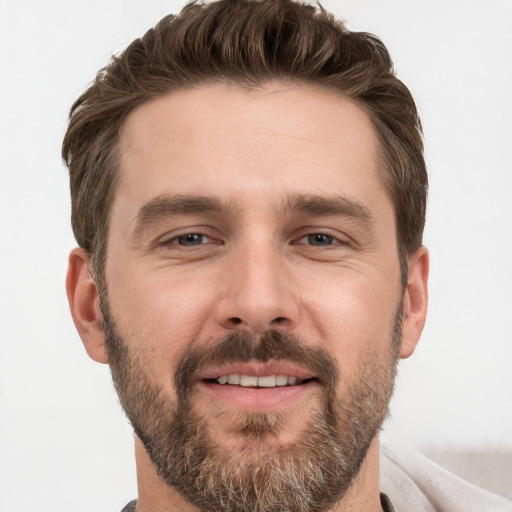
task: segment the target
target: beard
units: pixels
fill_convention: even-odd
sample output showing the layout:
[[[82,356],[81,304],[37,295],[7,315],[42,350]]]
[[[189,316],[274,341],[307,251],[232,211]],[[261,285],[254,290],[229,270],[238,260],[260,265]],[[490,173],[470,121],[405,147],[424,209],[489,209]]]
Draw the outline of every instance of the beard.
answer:
[[[118,333],[109,311],[104,311],[104,329],[109,363],[114,383],[122,406],[136,434],[142,442],[161,479],[174,488],[189,502],[203,512],[314,512],[327,511],[343,500],[359,472],[371,444],[386,417],[395,379],[401,338],[402,315],[400,308],[395,316],[386,353],[368,354],[358,371],[358,380],[344,387],[342,395],[337,391],[343,381],[334,358],[323,347],[314,347],[293,335],[272,330],[256,338],[245,332],[237,332],[213,344],[192,344],[185,352],[175,368],[174,378],[175,400],[170,399],[168,392],[154,384],[151,377],[151,361],[142,349],[130,348]],[[252,412],[215,409],[206,414],[198,410],[194,374],[205,366],[226,363],[271,360],[286,360],[308,369],[318,382],[319,396],[307,412],[309,419],[293,444],[281,445],[278,441],[279,433],[287,431],[287,414],[279,412]],[[231,422],[234,434],[243,440],[242,448],[227,450],[219,445],[208,419],[219,415]]]

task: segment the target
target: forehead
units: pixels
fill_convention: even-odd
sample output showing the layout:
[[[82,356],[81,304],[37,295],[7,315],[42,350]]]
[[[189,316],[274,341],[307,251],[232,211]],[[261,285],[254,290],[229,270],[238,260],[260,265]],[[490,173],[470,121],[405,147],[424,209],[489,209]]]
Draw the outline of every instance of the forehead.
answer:
[[[275,83],[251,90],[225,85],[210,85],[171,93],[143,104],[129,115],[122,132],[120,143],[120,173],[115,203],[119,196],[139,207],[156,196],[163,194],[183,194],[228,196],[237,201],[243,201],[246,193],[271,195],[284,194],[356,194],[362,199],[377,186],[384,190],[379,177],[378,138],[371,120],[361,108],[338,95],[313,89]]]

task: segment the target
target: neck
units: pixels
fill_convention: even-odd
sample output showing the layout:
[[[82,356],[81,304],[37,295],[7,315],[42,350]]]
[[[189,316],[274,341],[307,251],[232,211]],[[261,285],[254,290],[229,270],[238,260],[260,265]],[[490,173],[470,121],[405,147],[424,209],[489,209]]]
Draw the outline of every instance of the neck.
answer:
[[[169,512],[201,512],[188,502],[174,489],[161,480],[141,441],[136,437],[135,448],[138,490],[137,512],[153,512],[157,510],[165,510]],[[328,512],[381,512],[379,485],[379,444],[376,437],[372,443],[358,475],[347,493],[339,504]]]

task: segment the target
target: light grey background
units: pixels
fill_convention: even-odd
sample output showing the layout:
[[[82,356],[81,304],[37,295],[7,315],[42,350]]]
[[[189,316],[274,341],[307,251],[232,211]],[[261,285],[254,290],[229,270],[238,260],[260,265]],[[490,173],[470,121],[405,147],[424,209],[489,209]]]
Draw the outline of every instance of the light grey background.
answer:
[[[136,495],[132,435],[114,395],[107,368],[88,360],[69,315],[64,288],[67,254],[75,244],[70,230],[67,174],[60,160],[60,146],[70,105],[102,65],[106,64],[112,51],[118,51],[182,2],[153,0],[0,0],[0,512],[115,512]],[[392,53],[399,75],[414,92],[423,118],[431,183],[431,192],[425,242],[431,251],[431,305],[427,327],[415,356],[403,362],[385,438],[426,451],[462,450],[512,452],[512,201],[512,99],[512,0],[409,1],[389,0],[325,0],[324,5],[349,21],[350,28],[372,32],[383,38]]]

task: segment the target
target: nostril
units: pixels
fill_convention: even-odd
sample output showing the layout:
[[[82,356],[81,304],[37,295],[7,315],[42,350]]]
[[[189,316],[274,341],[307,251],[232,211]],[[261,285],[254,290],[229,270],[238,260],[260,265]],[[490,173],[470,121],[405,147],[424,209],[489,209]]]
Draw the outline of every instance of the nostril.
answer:
[[[278,324],[283,323],[286,319],[283,317],[277,317],[271,322],[274,324]]]
[[[236,317],[233,317],[229,320],[234,324],[238,324],[242,323],[242,320],[240,318]]]

